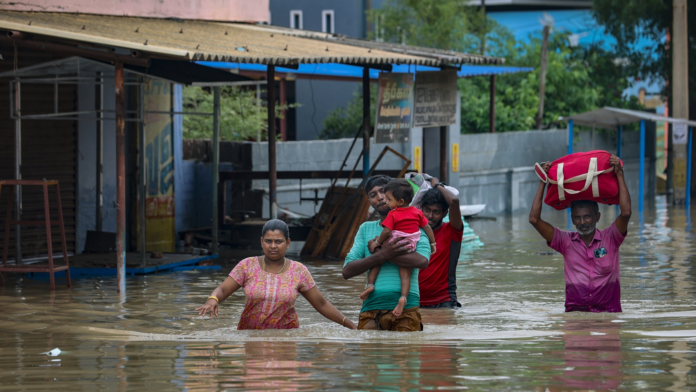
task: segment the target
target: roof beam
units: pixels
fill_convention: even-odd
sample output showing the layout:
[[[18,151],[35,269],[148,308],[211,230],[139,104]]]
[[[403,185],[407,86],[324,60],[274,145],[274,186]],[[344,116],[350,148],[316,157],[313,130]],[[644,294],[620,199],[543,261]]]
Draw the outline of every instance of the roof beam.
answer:
[[[65,45],[46,42],[21,39],[14,39],[7,37],[0,36],[0,42],[14,44],[19,47],[24,47],[44,51],[56,52],[67,55],[75,55],[102,61],[113,62],[117,60],[124,64],[129,64],[144,67],[149,67],[150,61],[146,58],[139,58],[94,50]]]
[[[392,68],[393,68],[391,64],[344,64],[347,65],[366,68],[373,69],[381,71],[392,72]]]

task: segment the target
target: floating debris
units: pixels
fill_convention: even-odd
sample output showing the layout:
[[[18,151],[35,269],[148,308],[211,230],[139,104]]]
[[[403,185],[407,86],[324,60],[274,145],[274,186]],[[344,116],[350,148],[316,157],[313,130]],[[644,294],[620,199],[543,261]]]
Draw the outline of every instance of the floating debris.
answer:
[[[57,356],[63,352],[58,348],[53,348],[55,349],[45,352],[38,354],[40,355]]]

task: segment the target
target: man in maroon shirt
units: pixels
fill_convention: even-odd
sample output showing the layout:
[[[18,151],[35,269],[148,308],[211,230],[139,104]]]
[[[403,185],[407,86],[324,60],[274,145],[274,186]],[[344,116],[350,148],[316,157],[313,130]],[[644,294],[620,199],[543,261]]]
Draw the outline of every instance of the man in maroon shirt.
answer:
[[[422,210],[432,229],[436,240],[436,252],[431,254],[429,266],[419,272],[420,302],[420,308],[454,308],[461,307],[456,295],[456,269],[460,253],[463,230],[463,224],[458,197],[444,187],[437,178],[432,178],[430,182],[434,189],[428,190],[421,200]],[[443,219],[451,210],[450,222],[443,223]]]

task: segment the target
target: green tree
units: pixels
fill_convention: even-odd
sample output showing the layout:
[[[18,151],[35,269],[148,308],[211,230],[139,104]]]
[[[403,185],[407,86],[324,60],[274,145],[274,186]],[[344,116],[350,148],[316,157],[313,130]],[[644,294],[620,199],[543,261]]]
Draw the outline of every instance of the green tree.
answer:
[[[267,111],[264,105],[259,106],[255,90],[248,90],[232,86],[234,87],[221,87],[220,140],[237,141],[257,140],[260,131],[262,141],[267,139]],[[211,89],[198,87],[184,87],[183,92],[183,107],[185,112],[213,113],[214,97]],[[189,115],[183,117],[183,137],[188,139],[212,138],[212,118],[208,116]],[[276,116],[281,119],[281,111],[297,105],[287,105],[281,106],[276,104]]]
[[[461,37],[474,29],[478,13],[474,12],[474,8],[467,6],[459,0],[388,0],[381,9],[369,11],[368,20],[375,24],[376,29],[371,38],[392,42],[405,43],[411,45],[459,51],[465,49]]]
[[[666,80],[663,95],[671,99],[672,72],[671,49],[666,38],[673,21],[672,0],[594,0],[592,12],[595,18],[617,42],[617,51],[629,62],[634,65],[636,70],[635,77],[641,79]],[[696,75],[696,4],[692,1],[687,1],[687,22],[689,26],[687,42],[688,49],[689,75]],[[689,78],[689,112],[692,119],[696,118],[696,78]],[[677,81],[677,83],[683,83],[688,81]],[[645,45],[646,41],[653,44]]]
[[[567,34],[556,32],[549,37],[549,59],[546,78],[545,103],[543,122],[545,128],[565,126],[558,118],[604,106],[611,106],[638,109],[637,99],[623,97],[623,91],[630,85],[627,76],[632,68],[618,60],[617,55],[602,49],[601,43],[591,46],[569,46]],[[539,61],[541,54],[541,37],[522,44],[516,44],[508,38],[497,43],[498,56],[506,58],[506,65],[536,68],[533,72],[498,76],[496,80],[496,92],[495,103],[497,132],[533,129],[538,108],[539,70]],[[488,78],[475,77],[458,80],[458,87],[462,95],[462,133],[489,132],[490,94]]]
[[[535,68],[533,72],[498,76],[496,80],[496,130],[507,131],[532,129],[538,108],[539,64],[541,53],[541,27],[537,37],[525,43],[517,43],[510,31],[484,15],[478,7],[474,7],[458,0],[388,0],[382,9],[371,12],[370,17],[376,27],[373,37],[393,42],[473,53],[483,53],[487,55],[505,58],[505,65]],[[559,117],[594,109],[605,105],[636,108],[637,103],[622,96],[623,92],[628,86],[628,76],[632,70],[632,62],[620,61],[621,52],[611,53],[603,49],[601,45],[569,47],[567,34],[556,32],[550,38],[543,123],[546,128],[565,125],[558,122]],[[458,87],[462,95],[462,132],[487,132],[489,128],[489,77],[475,77],[458,80]]]

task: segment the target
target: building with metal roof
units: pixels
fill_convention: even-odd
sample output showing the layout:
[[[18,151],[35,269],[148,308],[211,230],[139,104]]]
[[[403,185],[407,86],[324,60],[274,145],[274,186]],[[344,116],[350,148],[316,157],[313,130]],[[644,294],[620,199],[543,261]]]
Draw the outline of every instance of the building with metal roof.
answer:
[[[131,162],[127,172],[126,156],[134,144],[128,138],[143,138],[143,128],[126,130],[126,122],[132,119],[133,92],[124,78],[126,67],[139,67],[139,71],[160,68],[161,75],[168,73],[172,79],[179,66],[188,68],[192,60],[220,61],[268,65],[265,80],[275,80],[275,66],[279,65],[294,68],[301,64],[340,63],[363,67],[363,94],[369,96],[370,68],[394,64],[445,67],[467,64],[503,64],[503,59],[491,57],[393,44],[381,44],[345,38],[331,34],[307,32],[260,25],[208,21],[40,12],[23,12],[0,10],[0,48],[5,59],[13,59],[13,68],[4,63],[2,69],[14,71],[21,67],[34,66],[48,61],[77,56],[114,65],[113,82],[95,77],[85,95],[96,85],[113,88],[104,98],[114,104],[114,140],[104,144],[115,149],[115,189],[108,191],[115,195],[116,217],[116,263],[118,292],[125,292],[125,262],[127,250],[143,249],[145,242],[127,239],[127,216],[138,216],[133,202],[127,204],[126,183],[133,183],[139,189],[146,185],[136,176],[145,177],[143,163]],[[14,177],[21,180],[21,153],[14,148],[22,138],[22,116],[32,114],[33,106],[40,106],[42,111],[47,111],[46,98],[49,94],[66,98],[60,100],[56,112],[76,112],[77,104],[96,104],[79,99],[77,92],[83,81],[57,88],[61,81],[55,79],[53,84],[35,90],[36,99],[26,101],[26,107],[21,107],[19,93],[13,96],[16,101],[11,113],[0,116],[0,125],[8,139],[2,146],[0,157],[20,157],[16,162],[7,162],[14,170]],[[277,210],[275,149],[276,131],[275,105],[276,99],[274,84],[269,84],[267,102],[268,122],[269,204],[272,218]],[[28,144],[43,142],[47,135],[56,139],[44,142],[44,148],[54,152],[58,141],[65,142],[67,168],[74,169],[76,135],[75,130],[83,121],[70,119],[77,124],[65,126],[59,135],[54,127],[46,134],[44,127],[36,128],[39,138],[27,140]],[[213,200],[217,198],[220,122],[213,120],[213,128]],[[363,109],[363,164],[365,174],[369,169],[370,112],[368,107]],[[217,212],[213,212],[213,251],[218,251]],[[51,173],[55,163],[35,164],[36,173]],[[219,118],[220,87],[214,87],[216,97],[213,118]],[[11,97],[5,83],[0,89],[0,94]],[[54,157],[55,153],[45,154],[37,153],[37,158]],[[207,84],[215,84],[216,80],[201,80]],[[166,65],[158,60],[171,60]],[[441,139],[441,144],[446,145],[447,139]],[[180,82],[194,84],[195,80]],[[20,85],[15,81],[12,85],[16,88]],[[141,88],[139,102],[143,101]],[[166,113],[173,114],[171,106]]]

